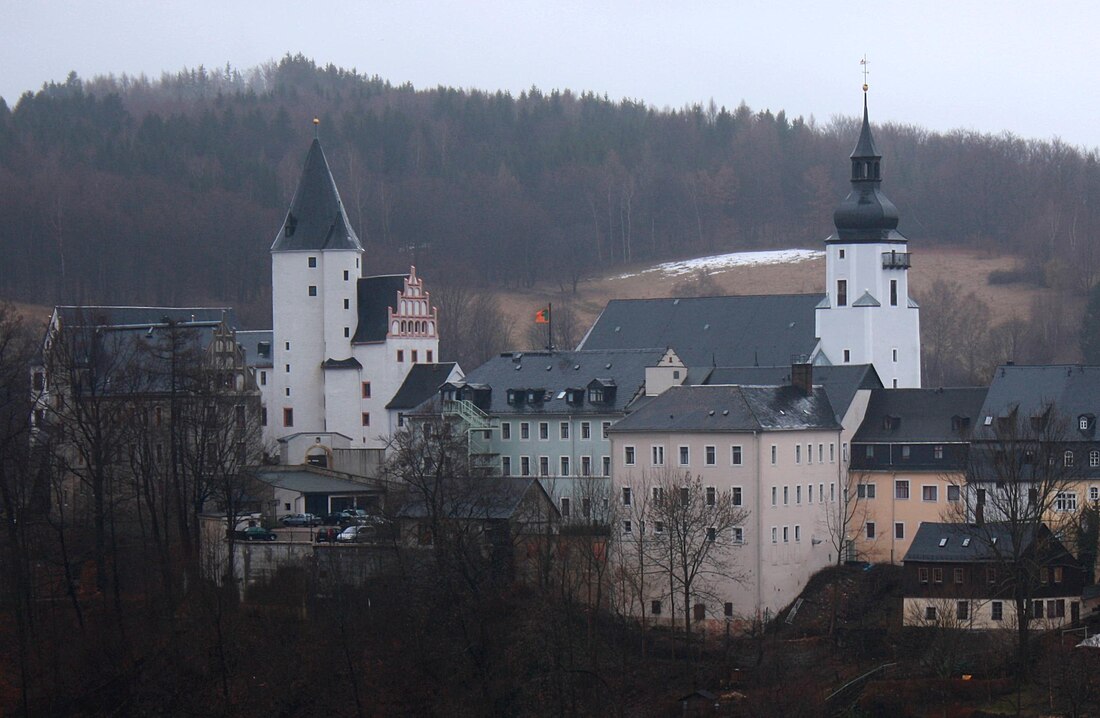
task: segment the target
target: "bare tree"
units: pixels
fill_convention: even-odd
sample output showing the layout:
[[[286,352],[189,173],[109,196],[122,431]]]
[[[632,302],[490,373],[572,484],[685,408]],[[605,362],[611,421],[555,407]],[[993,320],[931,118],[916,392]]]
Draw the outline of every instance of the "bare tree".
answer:
[[[455,361],[468,368],[479,366],[493,356],[507,349],[511,338],[511,324],[500,309],[496,299],[489,293],[472,288],[469,284],[456,282],[440,284],[432,293],[432,297],[439,311],[440,358],[449,361]]]

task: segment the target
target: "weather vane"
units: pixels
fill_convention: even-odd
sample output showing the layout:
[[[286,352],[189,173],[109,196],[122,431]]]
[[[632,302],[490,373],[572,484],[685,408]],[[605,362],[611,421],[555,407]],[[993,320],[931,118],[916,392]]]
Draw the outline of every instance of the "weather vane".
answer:
[[[869,72],[868,67],[869,63],[865,54],[860,61],[862,67],[862,71],[864,78],[863,86],[863,90],[865,93],[868,91],[869,87],[867,80]]]

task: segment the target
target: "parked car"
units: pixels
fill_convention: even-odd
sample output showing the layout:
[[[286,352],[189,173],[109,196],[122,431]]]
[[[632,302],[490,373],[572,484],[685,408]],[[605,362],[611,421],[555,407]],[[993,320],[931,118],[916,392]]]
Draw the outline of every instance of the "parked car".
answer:
[[[303,514],[294,514],[286,516],[282,519],[282,524],[289,527],[294,526],[315,526],[320,525],[321,519],[315,515],[308,512]]]
[[[238,538],[248,541],[259,541],[264,540],[269,541],[273,541],[277,539],[277,535],[273,532],[265,528],[258,526],[252,526],[237,532]]]
[[[344,543],[361,542],[369,540],[375,537],[376,531],[373,526],[368,526],[354,525],[346,528],[336,537],[336,541]]]
[[[335,542],[340,533],[340,529],[333,527],[323,527],[317,530],[316,539],[317,542]]]

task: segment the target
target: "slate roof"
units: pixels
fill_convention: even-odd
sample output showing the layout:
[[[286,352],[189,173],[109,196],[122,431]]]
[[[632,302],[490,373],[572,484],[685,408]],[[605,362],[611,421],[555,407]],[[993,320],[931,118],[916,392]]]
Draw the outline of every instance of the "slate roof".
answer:
[[[719,386],[675,386],[656,397],[612,426],[610,432],[738,432],[818,429],[823,430],[840,430],[824,388],[815,386],[810,395],[793,386]]]
[[[439,506],[446,517],[457,519],[504,520],[512,518],[529,492],[534,490],[546,495],[537,479],[524,477],[490,477],[486,478],[455,478],[443,480],[438,490],[442,493]],[[410,500],[398,513],[398,518],[419,519],[429,517],[428,503],[423,496],[415,497],[416,491],[411,491]],[[547,503],[553,504],[547,496]]]
[[[999,556],[1013,555],[1012,546],[1013,536],[1010,523],[1004,522],[991,522],[980,527],[973,524],[955,523],[921,522],[903,561],[940,562],[992,562]],[[1035,526],[1017,526],[1025,549],[1033,543],[1036,536]],[[1039,532],[1047,534],[1050,540],[1056,541],[1043,526]],[[990,542],[996,538],[996,550]],[[940,542],[946,538],[946,543],[941,547]]]
[[[63,328],[82,326],[99,326],[144,328],[161,325],[168,321],[173,321],[185,325],[189,324],[202,325],[220,323],[224,317],[227,325],[232,329],[238,326],[234,309],[227,307],[144,307],[122,306],[63,306],[54,307]]]
[[[321,365],[323,369],[333,370],[344,369],[362,369],[362,364],[354,357],[337,360],[330,358],[324,360]]]
[[[357,304],[358,324],[352,339],[352,343],[364,343],[385,341],[388,331],[388,308],[397,309],[397,295],[404,287],[408,274],[395,274],[359,278],[357,284]]]
[[[825,298],[824,294],[798,294],[794,295],[773,295],[611,300],[577,349],[594,350],[655,347],[672,347],[687,366],[778,366],[790,363],[794,356],[810,356],[818,344],[815,334],[815,306]]]
[[[332,494],[378,492],[378,488],[370,485],[320,474],[305,469],[285,471],[262,471],[257,474],[258,479],[271,485],[288,490],[303,493],[321,493]]]
[[[506,353],[493,358],[467,374],[465,380],[467,385],[484,385],[492,388],[489,406],[481,406],[482,410],[491,415],[520,414],[598,414],[621,413],[644,384],[646,367],[656,366],[667,350],[663,348],[599,351],[570,351]],[[583,404],[568,404],[564,394],[566,389],[585,389],[594,379],[613,380],[617,388],[611,401],[594,404],[588,401],[587,392]],[[508,389],[546,389],[545,401],[534,403],[508,404]]]
[[[864,420],[852,439],[852,443],[875,443],[962,442],[964,438],[959,429],[953,426],[953,416],[969,418],[971,429],[978,424],[979,412],[988,390],[983,387],[969,388],[909,389],[877,389],[872,391]],[[887,427],[887,418],[897,419]]]
[[[363,250],[362,246],[347,217],[322,148],[318,139],[314,139],[308,152],[297,188],[286,217],[270,251],[347,250]]]
[[[448,363],[416,364],[411,368],[397,392],[386,406],[386,409],[394,410],[413,409],[425,401],[433,397],[457,365],[454,361]]]
[[[273,330],[246,330],[236,332],[237,341],[244,349],[246,353],[246,360],[249,366],[264,368],[272,366],[273,358]],[[267,350],[266,354],[262,354],[259,345],[266,342]]]
[[[1031,417],[1040,415],[1046,406],[1053,406],[1065,422],[1064,433],[1067,440],[1092,440],[1095,434],[1082,435],[1077,429],[1077,418],[1082,415],[1100,416],[1100,366],[1065,365],[1023,366],[1000,366],[996,371],[976,421],[975,438],[994,438],[997,418],[1010,416],[1014,408],[1018,408],[1018,421],[1025,422]],[[986,416],[994,419],[990,426],[985,425]]]
[[[858,391],[862,389],[877,389],[883,386],[872,364],[860,365],[825,365],[812,367],[812,384],[823,387],[839,420],[846,414]],[[791,385],[791,365],[774,367],[719,367],[711,369],[698,383],[708,385]],[[699,370],[693,369],[689,372],[689,384],[692,377]]]

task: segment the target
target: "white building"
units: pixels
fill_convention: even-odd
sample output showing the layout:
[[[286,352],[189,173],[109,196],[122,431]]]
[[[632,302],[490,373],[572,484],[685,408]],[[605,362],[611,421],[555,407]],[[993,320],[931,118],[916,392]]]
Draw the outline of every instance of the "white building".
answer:
[[[387,404],[396,395],[414,365],[438,362],[438,319],[429,294],[413,267],[405,274],[363,277],[364,250],[348,219],[319,141],[313,140],[291,206],[271,248],[273,332],[250,333],[241,339],[256,345],[257,371],[266,411],[265,438],[269,444],[286,434],[335,432],[351,438],[358,448],[382,448],[396,420],[388,415]]]

